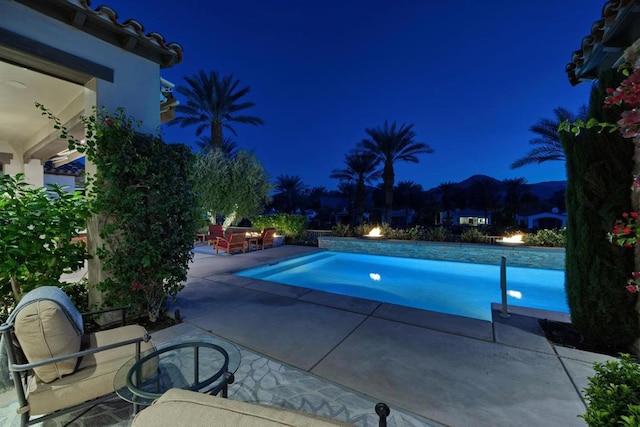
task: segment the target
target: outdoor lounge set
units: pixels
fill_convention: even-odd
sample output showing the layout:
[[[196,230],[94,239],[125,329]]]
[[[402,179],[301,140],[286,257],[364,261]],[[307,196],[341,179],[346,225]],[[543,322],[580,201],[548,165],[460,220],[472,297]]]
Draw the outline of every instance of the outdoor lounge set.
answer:
[[[83,318],[60,287],[44,286],[27,293],[0,329],[3,350],[0,355],[7,355],[8,361],[0,357],[2,381],[12,380],[19,404],[18,412],[22,426],[38,423],[64,414],[91,407],[117,396],[133,404],[133,426],[139,426],[211,425],[212,419],[220,426],[325,426],[350,425],[331,419],[293,410],[226,399],[228,385],[234,382],[228,351],[218,345],[205,342],[184,342],[157,349],[144,328],[138,325],[124,325],[125,311],[121,308],[123,325],[111,329],[85,334]],[[173,372],[168,376],[161,372],[162,354],[174,352],[179,349],[194,349],[192,369],[195,380],[187,383],[181,382],[184,377]],[[389,408],[380,402],[375,408],[381,426],[385,426]],[[202,365],[213,360],[217,367],[207,375],[198,372],[207,370]],[[102,310],[91,315],[104,314],[112,310]],[[138,412],[140,405],[147,407]],[[211,354],[220,356],[217,360]],[[214,353],[204,353],[208,349]]]
[[[231,255],[235,252],[240,252],[245,253],[253,249],[259,249],[264,250],[265,248],[274,247],[275,234],[276,228],[264,228],[260,234],[256,236],[251,235],[244,231],[230,231],[225,238],[224,232],[221,225],[209,225],[208,232],[204,240],[210,245],[214,245],[216,255],[221,251]]]

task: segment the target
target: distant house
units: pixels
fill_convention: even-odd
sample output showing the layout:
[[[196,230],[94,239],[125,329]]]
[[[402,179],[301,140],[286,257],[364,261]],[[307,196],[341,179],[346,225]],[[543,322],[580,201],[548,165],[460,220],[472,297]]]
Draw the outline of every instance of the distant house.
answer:
[[[555,208],[550,212],[545,212],[526,215],[516,215],[516,221],[521,227],[525,227],[528,229],[554,229],[566,227],[567,221],[567,212],[561,213]]]
[[[55,184],[62,186],[68,192],[73,192],[77,189],[84,188],[85,180],[83,174],[85,167],[83,159],[77,159],[75,161],[56,167],[52,161],[47,161],[44,166],[44,185]]]
[[[466,225],[470,226],[491,225],[491,213],[486,213],[483,211],[471,209],[457,209],[449,212],[445,211],[440,212],[439,217],[439,224],[444,225]],[[450,213],[451,217],[448,217]]]

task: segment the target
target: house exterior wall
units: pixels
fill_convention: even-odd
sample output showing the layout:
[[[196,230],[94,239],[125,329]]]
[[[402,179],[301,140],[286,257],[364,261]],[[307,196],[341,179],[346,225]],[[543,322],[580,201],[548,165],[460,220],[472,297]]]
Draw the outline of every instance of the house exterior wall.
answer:
[[[97,105],[112,110],[118,107],[124,107],[127,114],[133,116],[142,121],[142,128],[144,132],[156,133],[160,123],[160,109],[159,98],[160,76],[160,65],[119,48],[54,19],[50,18],[17,3],[10,1],[3,5],[3,13],[0,19],[0,27],[50,46],[110,68],[114,69],[114,83],[98,80],[97,87]]]

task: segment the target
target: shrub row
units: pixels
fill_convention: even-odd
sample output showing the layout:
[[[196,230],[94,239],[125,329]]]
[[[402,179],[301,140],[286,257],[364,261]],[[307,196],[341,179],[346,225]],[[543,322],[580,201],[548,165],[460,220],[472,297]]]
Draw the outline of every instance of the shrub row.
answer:
[[[471,243],[488,243],[488,235],[478,228],[472,227],[464,228],[460,235],[452,234],[446,227],[430,227],[416,226],[411,228],[401,229],[395,229],[384,223],[380,225],[370,224],[364,224],[353,227],[345,224],[337,224],[332,229],[332,236],[341,237],[361,237],[368,234],[374,227],[379,227],[383,236],[388,239],[401,240],[432,241],[444,242],[445,241]],[[533,233],[525,234],[523,239],[526,245],[531,246],[558,247],[565,247],[566,236],[566,229],[553,230],[545,229]]]

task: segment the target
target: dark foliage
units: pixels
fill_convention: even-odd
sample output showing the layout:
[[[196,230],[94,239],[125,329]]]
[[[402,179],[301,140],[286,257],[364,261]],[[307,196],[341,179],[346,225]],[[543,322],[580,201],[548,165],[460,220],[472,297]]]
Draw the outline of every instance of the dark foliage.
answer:
[[[636,315],[633,309],[635,298],[626,291],[624,286],[633,268],[632,251],[612,245],[607,239],[607,234],[621,213],[630,210],[630,180],[632,169],[633,145],[617,133],[586,131],[577,136],[563,132],[561,136],[567,159],[567,181],[566,202],[568,212],[566,258],[566,289],[573,325],[584,340],[599,348],[619,348],[628,345],[638,333]],[[605,87],[615,87],[620,76],[608,75],[601,78],[600,85],[592,90],[590,115],[600,120],[614,121],[619,112],[601,109]]]

